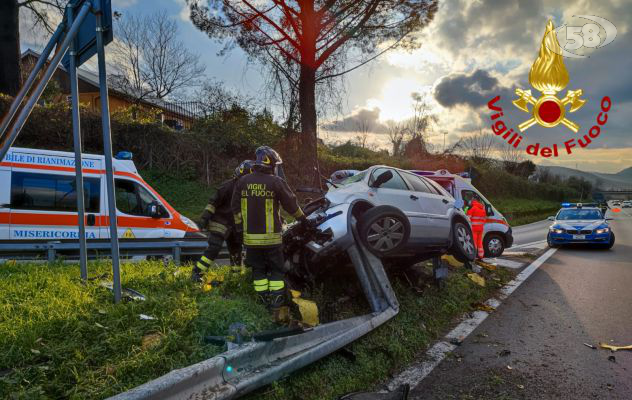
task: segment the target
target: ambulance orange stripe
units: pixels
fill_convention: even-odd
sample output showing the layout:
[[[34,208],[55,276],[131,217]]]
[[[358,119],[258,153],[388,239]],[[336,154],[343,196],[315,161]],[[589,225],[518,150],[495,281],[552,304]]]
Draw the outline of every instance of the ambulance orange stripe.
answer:
[[[12,224],[21,225],[49,226],[53,225],[66,226],[78,225],[78,219],[76,215],[51,214],[35,214],[13,213],[14,218],[11,221]],[[143,183],[145,188],[149,189],[166,207],[173,217],[170,221],[169,228],[187,231],[193,230],[181,221],[175,209],[157,192],[139,176],[133,173],[122,171],[114,171],[115,175],[128,177],[138,182]],[[165,227],[164,220],[154,219],[149,220],[145,217],[127,217],[117,216],[117,223],[122,227],[130,227],[161,228]],[[0,166],[7,167],[30,169],[69,172],[75,172],[75,168],[67,167],[33,164],[28,163],[0,162]],[[105,216],[98,216],[95,226],[109,226],[109,218]],[[106,170],[81,168],[85,174],[91,174],[104,175]],[[0,223],[4,223],[9,224],[8,219],[5,223],[1,218]],[[46,223],[42,223],[42,218],[46,218]],[[18,215],[28,217],[18,217]],[[72,223],[68,218],[72,218]],[[30,222],[20,222],[24,220]]]

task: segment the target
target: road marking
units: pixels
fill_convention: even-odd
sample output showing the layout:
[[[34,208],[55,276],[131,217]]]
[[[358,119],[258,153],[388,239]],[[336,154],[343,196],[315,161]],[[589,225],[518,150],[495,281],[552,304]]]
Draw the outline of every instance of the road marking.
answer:
[[[425,356],[426,360],[415,364],[405,370],[398,375],[387,384],[388,391],[393,391],[404,384],[408,384],[411,390],[418,386],[424,378],[430,374],[436,366],[438,366],[448,353],[453,351],[458,347],[454,342],[461,342],[473,332],[491,313],[484,311],[473,311],[468,318],[464,318],[460,324],[451,331],[440,341],[436,343],[426,352]],[[506,298],[512,294],[521,284],[547,260],[555,253],[557,249],[553,248],[547,251],[517,275],[515,279],[511,281],[500,289],[500,294],[495,298],[488,299],[484,304],[488,305],[494,308],[498,308]]]
[[[541,240],[528,243],[514,246],[506,249],[509,251],[516,249],[532,247],[537,247],[542,244],[546,243],[548,241],[546,239],[542,240]]]

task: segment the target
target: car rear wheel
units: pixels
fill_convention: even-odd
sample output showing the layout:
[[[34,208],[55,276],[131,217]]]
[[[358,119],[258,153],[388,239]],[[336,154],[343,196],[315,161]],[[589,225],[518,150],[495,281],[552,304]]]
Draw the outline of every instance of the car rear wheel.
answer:
[[[407,217],[397,208],[390,206],[379,206],[366,211],[361,217],[358,225],[358,232],[363,245],[376,256],[381,257],[394,253],[403,248],[407,244],[410,234],[410,224]]]
[[[493,233],[487,235],[484,240],[484,247],[485,257],[496,257],[500,256],[504,252],[505,246],[503,238],[498,234]]]
[[[477,251],[475,246],[471,229],[469,226],[461,222],[455,222],[452,229],[453,241],[452,247],[450,253],[459,261],[463,263],[470,261],[474,261],[477,255]]]

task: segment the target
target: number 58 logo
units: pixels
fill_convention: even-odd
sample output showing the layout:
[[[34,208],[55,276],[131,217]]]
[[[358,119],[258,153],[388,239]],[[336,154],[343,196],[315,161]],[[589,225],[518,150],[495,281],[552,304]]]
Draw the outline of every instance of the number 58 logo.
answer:
[[[586,19],[595,23],[587,23],[582,26],[569,26],[565,24],[554,30],[548,33],[560,36],[560,32],[565,31],[566,42],[559,40],[560,43],[564,43],[560,48],[548,49],[567,58],[583,58],[588,56],[583,54],[578,54],[572,51],[577,51],[583,47],[591,49],[595,49],[603,47],[611,43],[616,38],[617,32],[616,26],[606,19],[601,17],[590,15],[575,15],[575,17]],[[605,35],[601,33],[601,29],[605,30]]]

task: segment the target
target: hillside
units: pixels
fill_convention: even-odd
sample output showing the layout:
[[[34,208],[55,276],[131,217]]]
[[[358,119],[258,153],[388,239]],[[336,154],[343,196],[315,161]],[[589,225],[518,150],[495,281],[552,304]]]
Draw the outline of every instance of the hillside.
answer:
[[[588,180],[594,187],[599,187],[603,189],[620,189],[632,187],[632,167],[621,171],[616,174],[611,174],[591,172],[582,171],[570,168],[557,166],[538,166],[538,169],[546,169],[553,175],[557,176],[563,179],[567,179],[572,176]]]

